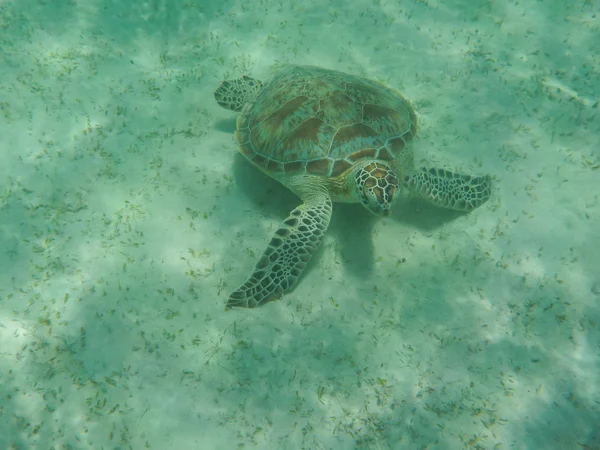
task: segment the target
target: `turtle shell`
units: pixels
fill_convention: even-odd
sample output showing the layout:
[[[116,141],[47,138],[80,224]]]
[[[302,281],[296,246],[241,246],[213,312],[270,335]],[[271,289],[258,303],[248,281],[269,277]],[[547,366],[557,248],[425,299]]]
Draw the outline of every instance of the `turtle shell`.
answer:
[[[416,117],[411,104],[398,93],[376,82],[339,72],[315,67],[291,66],[279,71],[244,108],[237,122],[236,138],[240,146],[240,151],[252,162],[267,173],[277,176],[304,173],[327,177],[338,176],[350,168],[356,161],[364,158],[390,161],[400,156],[416,133]]]

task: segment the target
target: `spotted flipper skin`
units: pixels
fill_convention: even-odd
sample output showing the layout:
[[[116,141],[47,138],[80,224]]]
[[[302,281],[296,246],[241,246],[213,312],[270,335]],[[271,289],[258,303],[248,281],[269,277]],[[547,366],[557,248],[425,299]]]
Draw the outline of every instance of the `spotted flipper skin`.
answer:
[[[459,211],[469,212],[485,203],[491,196],[491,179],[490,175],[480,176],[473,176],[466,174],[456,173],[443,169],[426,169],[422,168],[406,175],[404,181],[409,190],[413,193],[439,206]]]
[[[251,276],[236,290],[229,297],[226,308],[239,307],[253,308],[274,300],[280,299],[282,295],[290,291],[295,285],[310,259],[321,243],[330,221],[332,209],[332,204],[329,195],[324,193],[305,202],[293,210],[289,216],[284,220],[274,234],[262,256],[256,265]]]
[[[227,109],[239,112],[243,109],[244,105],[253,99],[258,91],[262,88],[263,83],[247,76],[236,79],[223,81],[214,94],[214,96],[219,105]]]

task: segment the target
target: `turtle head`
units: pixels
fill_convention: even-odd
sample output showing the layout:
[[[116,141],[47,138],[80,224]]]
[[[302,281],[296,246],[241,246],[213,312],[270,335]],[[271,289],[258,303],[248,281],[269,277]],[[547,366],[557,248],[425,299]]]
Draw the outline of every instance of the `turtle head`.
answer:
[[[395,195],[399,189],[399,182],[397,177],[390,165],[382,161],[366,161],[357,165],[355,172],[355,183],[358,197],[365,208],[374,214],[388,216],[394,201]]]

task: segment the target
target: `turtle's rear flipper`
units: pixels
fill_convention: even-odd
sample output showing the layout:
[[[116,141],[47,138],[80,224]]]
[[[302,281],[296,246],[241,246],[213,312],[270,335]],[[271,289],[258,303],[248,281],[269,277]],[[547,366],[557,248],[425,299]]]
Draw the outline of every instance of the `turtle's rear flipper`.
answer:
[[[491,179],[490,175],[480,176],[474,176],[452,172],[444,169],[423,169],[412,171],[406,175],[404,181],[411,192],[439,206],[455,210],[468,212],[480,206],[490,198],[491,192]]]
[[[223,81],[214,94],[216,101],[223,107],[235,111],[241,111],[245,104],[251,100],[262,87],[262,82],[246,76],[236,79]]]

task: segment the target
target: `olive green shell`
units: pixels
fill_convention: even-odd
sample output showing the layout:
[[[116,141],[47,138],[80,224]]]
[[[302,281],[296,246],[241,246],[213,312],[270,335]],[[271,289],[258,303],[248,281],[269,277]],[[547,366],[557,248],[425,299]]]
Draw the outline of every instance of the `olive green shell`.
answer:
[[[315,67],[291,66],[279,71],[243,109],[237,123],[236,139],[239,143],[242,154],[267,173],[274,175],[299,174],[304,173],[327,177],[337,176],[343,173],[360,159],[374,159],[390,161],[398,157],[416,133],[416,117],[411,104],[398,93],[376,82],[339,72]]]

